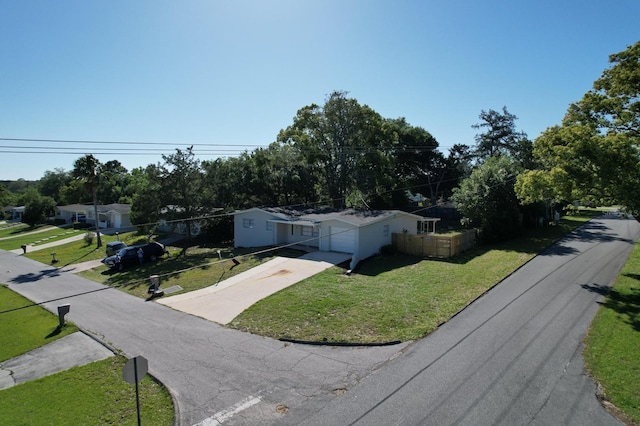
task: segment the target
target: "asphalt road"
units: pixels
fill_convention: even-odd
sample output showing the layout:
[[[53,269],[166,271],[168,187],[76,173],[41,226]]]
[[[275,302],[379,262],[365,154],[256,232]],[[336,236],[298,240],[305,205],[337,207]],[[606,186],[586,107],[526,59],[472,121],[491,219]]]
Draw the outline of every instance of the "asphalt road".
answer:
[[[72,304],[68,318],[131,356],[142,354],[149,360],[150,371],[170,388],[178,402],[180,425],[229,425],[446,425],[451,424],[620,425],[595,399],[595,385],[583,372],[581,341],[605,291],[624,264],[640,232],[640,225],[634,220],[607,217],[594,220],[537,257],[431,335],[410,345],[360,349],[315,347],[292,345],[235,331],[151,302],[147,302],[8,252],[0,252],[0,280],[36,302],[64,298],[45,305],[52,310],[63,302]]]
[[[530,262],[427,338],[418,342],[397,359],[321,409],[311,418],[302,419],[291,416],[281,424],[337,425],[621,425],[597,402],[595,383],[584,374],[581,342],[605,292],[624,265],[640,232],[639,222],[609,215],[592,221]]]
[[[290,344],[229,329],[212,322],[180,312],[154,302],[148,302],[75,275],[6,251],[0,251],[0,281],[21,294],[55,312],[59,305],[70,303],[70,311],[66,318],[129,357],[141,355],[148,359],[150,372],[170,389],[177,404],[179,425],[262,425],[276,423],[294,412],[303,417],[312,415],[318,404],[323,405],[345,389],[349,389],[404,348],[406,344],[374,348],[338,348]],[[306,404],[313,399],[316,404]]]

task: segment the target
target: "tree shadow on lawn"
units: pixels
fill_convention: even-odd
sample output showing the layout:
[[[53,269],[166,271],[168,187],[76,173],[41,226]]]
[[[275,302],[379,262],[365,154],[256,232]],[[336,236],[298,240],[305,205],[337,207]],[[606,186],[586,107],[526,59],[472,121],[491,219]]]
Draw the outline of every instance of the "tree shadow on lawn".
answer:
[[[610,309],[621,315],[621,316],[626,323],[633,327],[634,330],[640,332],[640,290],[637,283],[634,288],[629,289],[629,292],[621,292],[608,286],[597,284],[582,284],[581,287],[589,291],[605,296],[604,301],[598,303],[606,309]],[[635,280],[636,282],[640,282],[640,275],[636,274],[624,274],[622,275]]]
[[[406,254],[382,255],[376,255],[362,261],[356,268],[357,274],[372,276],[395,269],[416,264],[424,260],[463,265],[494,250],[523,253],[532,256],[539,255],[544,256],[559,255],[564,256],[578,253],[576,249],[563,244],[563,241],[583,240],[611,241],[618,238],[602,231],[608,229],[601,224],[593,224],[589,222],[578,229],[573,230],[580,222],[565,220],[563,224],[557,227],[553,226],[525,230],[522,235],[507,241],[476,245],[468,250],[449,258],[411,256]]]
[[[355,272],[359,275],[371,276],[372,277],[393,270],[417,264],[426,259],[421,258],[421,257],[397,253],[399,254],[381,255],[376,255],[363,260],[357,266]],[[342,267],[343,264],[337,266]],[[346,267],[342,268],[346,271]]]
[[[37,225],[32,227],[30,226],[22,227],[18,227],[18,229],[12,230],[10,233],[11,236],[17,236],[15,235],[25,234],[36,231],[40,228],[44,227],[46,225]]]
[[[160,258],[154,262],[146,262],[142,265],[133,265],[125,266],[123,271],[108,269],[102,272],[102,275],[110,277],[105,281],[106,285],[132,290],[139,288],[147,288],[150,284],[150,278],[152,275],[169,276],[173,279],[178,279],[187,271],[195,269],[202,270],[207,270],[212,269],[220,260],[216,250],[191,251],[184,255],[180,255],[164,258]],[[223,268],[225,271],[231,267],[232,262],[231,258],[223,256],[222,261]]]
[[[79,263],[85,258],[93,253],[99,249],[97,248],[87,252],[83,255],[77,258],[67,262],[66,264],[58,266],[58,268],[63,268],[69,266],[73,264]],[[85,248],[89,245],[85,244],[82,248]],[[56,263],[60,262],[58,258]],[[52,263],[54,263],[53,260],[52,258]]]

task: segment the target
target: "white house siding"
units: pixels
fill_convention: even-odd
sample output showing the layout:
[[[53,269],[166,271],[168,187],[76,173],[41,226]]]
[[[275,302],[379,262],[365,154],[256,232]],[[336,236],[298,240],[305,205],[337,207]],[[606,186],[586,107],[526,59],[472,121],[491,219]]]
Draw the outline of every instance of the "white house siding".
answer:
[[[401,214],[396,216],[391,222],[391,233],[401,233],[405,230],[410,234],[416,234],[418,225],[419,217],[406,215],[407,214]],[[389,244],[391,243],[389,239]]]
[[[302,235],[302,230],[305,222],[301,222],[296,223],[296,219],[283,213],[275,213],[257,208],[236,212],[234,221],[235,241],[235,247],[252,247],[289,244],[296,243],[316,247],[322,251],[339,251],[352,253],[351,270],[361,260],[378,253],[382,247],[391,243],[393,233],[407,232],[413,234],[417,233],[417,224],[421,217],[411,214],[395,211],[376,215],[366,216],[348,214],[340,217],[328,217],[322,214],[313,214],[300,218],[305,221],[308,226],[315,220],[317,232],[316,236]],[[332,248],[332,234],[346,230],[350,230],[341,235],[349,238],[334,238]],[[244,219],[253,220],[254,228],[244,228]],[[275,220],[271,229],[267,230],[266,221]]]
[[[276,232],[277,226],[274,225],[271,230],[267,230],[267,221],[276,218],[276,217],[266,212],[256,209],[254,209],[236,214],[234,222],[234,247],[254,247],[274,245],[276,242]],[[251,228],[245,227],[245,220],[252,221],[253,224]]]
[[[361,259],[365,259],[378,253],[381,247],[388,244],[391,244],[391,231],[388,232],[388,236],[384,236],[384,225],[391,225],[392,220],[385,220],[383,221],[364,226],[360,230],[360,237],[358,243],[358,257]]]

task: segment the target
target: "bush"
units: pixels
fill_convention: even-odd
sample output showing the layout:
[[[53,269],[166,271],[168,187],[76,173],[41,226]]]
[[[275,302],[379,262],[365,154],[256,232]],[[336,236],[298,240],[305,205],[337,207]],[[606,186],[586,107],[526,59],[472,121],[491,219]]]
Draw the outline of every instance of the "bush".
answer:
[[[89,228],[91,225],[85,222],[74,222],[73,225],[73,229],[82,229]]]
[[[85,244],[88,246],[92,244],[96,234],[92,232],[87,232],[84,237]]]

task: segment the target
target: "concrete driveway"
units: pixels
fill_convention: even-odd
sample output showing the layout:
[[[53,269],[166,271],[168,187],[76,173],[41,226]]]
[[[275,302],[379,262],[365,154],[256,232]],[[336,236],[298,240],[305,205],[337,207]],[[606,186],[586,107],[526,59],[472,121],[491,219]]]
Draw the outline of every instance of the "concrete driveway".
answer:
[[[243,311],[260,300],[287,287],[333,266],[352,259],[350,254],[342,253],[316,251],[297,258],[290,258],[278,257],[258,266],[212,286],[202,289],[156,300],[157,302],[177,310],[197,316],[221,324],[227,324]]]

